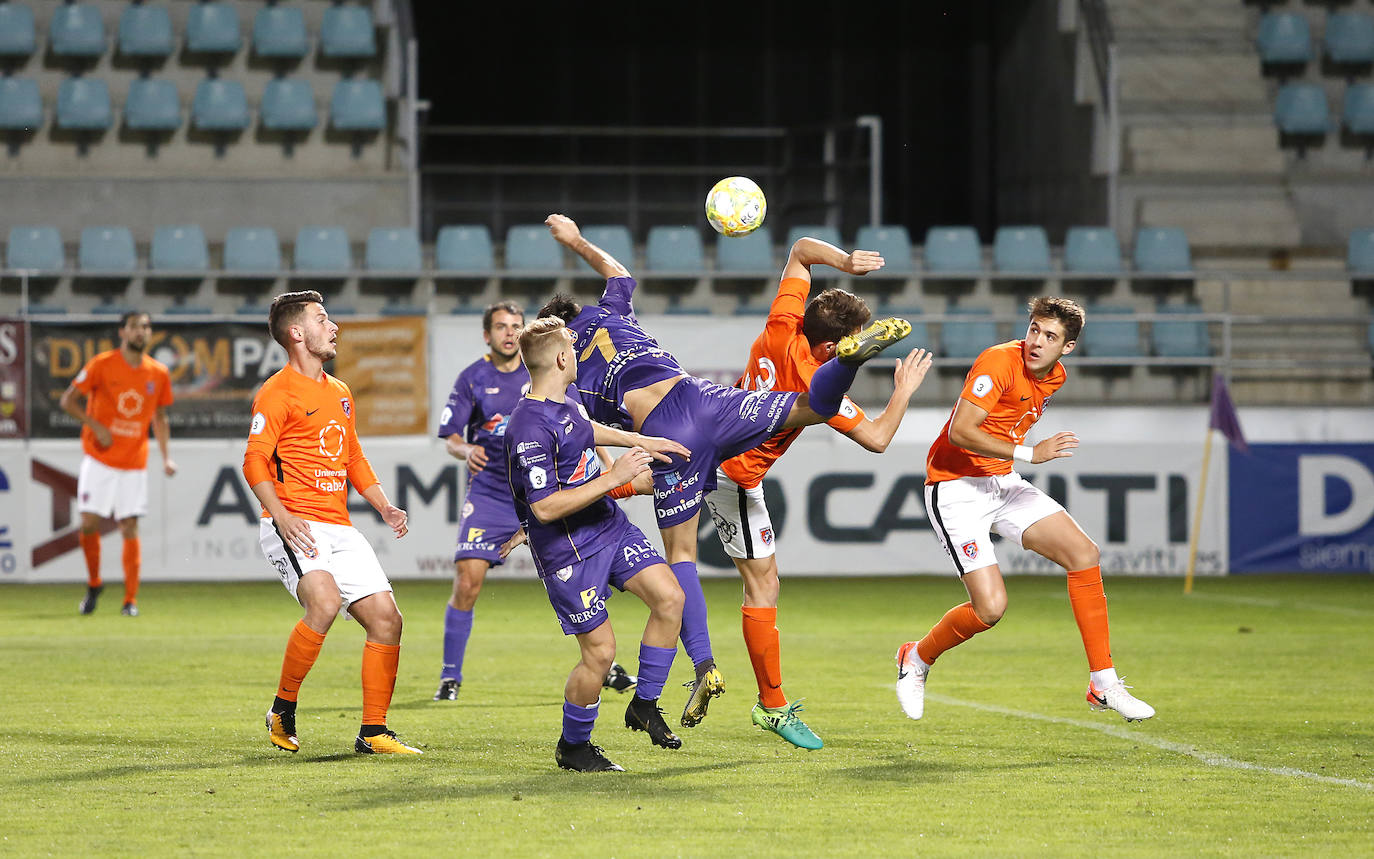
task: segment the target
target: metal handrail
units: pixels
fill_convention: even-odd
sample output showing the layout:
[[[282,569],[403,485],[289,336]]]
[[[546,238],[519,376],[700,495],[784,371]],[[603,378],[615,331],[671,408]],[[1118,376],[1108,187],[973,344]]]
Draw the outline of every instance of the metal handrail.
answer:
[[[1079,0],[1078,4],[1086,29],[1087,36],[1101,98],[1100,102],[1103,110],[1111,110],[1109,62],[1109,50],[1115,40],[1109,14],[1104,0]]]

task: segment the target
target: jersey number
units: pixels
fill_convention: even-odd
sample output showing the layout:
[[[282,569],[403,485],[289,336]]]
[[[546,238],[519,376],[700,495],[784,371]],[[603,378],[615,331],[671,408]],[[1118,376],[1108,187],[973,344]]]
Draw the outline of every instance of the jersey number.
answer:
[[[600,351],[606,363],[611,363],[616,356],[617,352],[611,341],[610,336],[605,328],[598,328],[587,346],[579,357],[579,361],[585,361],[595,348]]]

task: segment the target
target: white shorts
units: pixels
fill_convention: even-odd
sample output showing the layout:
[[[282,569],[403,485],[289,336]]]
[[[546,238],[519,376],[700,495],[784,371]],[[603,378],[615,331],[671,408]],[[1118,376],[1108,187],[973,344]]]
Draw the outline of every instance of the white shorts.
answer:
[[[765,501],[762,485],[747,489],[737,486],[723,471],[717,470],[717,488],[706,496],[706,501],[723,548],[730,557],[740,559],[766,558],[775,555],[775,536]]]
[[[147,514],[148,498],[146,469],[115,469],[88,455],[84,455],[79,470],[77,486],[78,511],[121,520],[132,517],[141,517]]]
[[[1060,504],[1014,472],[1006,475],[987,477],[967,477],[925,485],[926,510],[935,532],[961,576],[969,572],[997,564],[990,537],[992,531],[1021,545],[1023,531],[1039,521],[1064,510]]]
[[[336,582],[345,610],[351,603],[376,593],[392,591],[392,587],[367,539],[354,527],[307,520],[315,545],[313,558],[286,545],[270,517],[260,519],[260,544],[268,561],[280,576],[284,586],[298,602],[297,587],[303,574],[318,570],[329,572]]]

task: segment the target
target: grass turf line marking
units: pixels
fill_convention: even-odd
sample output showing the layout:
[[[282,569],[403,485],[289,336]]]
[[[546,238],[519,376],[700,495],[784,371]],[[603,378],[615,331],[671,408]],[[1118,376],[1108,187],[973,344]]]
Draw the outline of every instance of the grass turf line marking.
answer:
[[[940,703],[961,706],[986,712],[1049,723],[1066,725],[1088,729],[1114,737],[1124,739],[1192,757],[1207,765],[1232,769],[1253,771],[1305,779],[1318,782],[1374,791],[1374,784],[1353,779],[1329,776],[1289,767],[1271,767],[1196,749],[1191,746],[1138,733],[1121,726],[1014,710],[998,706],[968,701],[927,693],[925,698]]]
[[[1302,610],[1325,612],[1356,617],[1374,617],[1374,611],[1355,608],[1302,601],[1287,604],[1278,599],[1229,596],[1228,595],[1191,593],[1187,598],[1235,604],[1272,608],[1292,608]]]

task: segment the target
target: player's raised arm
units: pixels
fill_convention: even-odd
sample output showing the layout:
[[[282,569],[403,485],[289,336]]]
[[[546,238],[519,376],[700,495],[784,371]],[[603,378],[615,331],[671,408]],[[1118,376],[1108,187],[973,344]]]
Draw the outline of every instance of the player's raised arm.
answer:
[[[850,275],[860,276],[882,268],[884,261],[880,254],[874,251],[858,250],[847,252],[833,245],[812,237],[802,237],[792,245],[782,278],[801,278],[810,281],[810,265],[824,264]]]
[[[932,363],[932,356],[926,350],[917,348],[911,351],[906,358],[897,360],[894,372],[894,390],[884,411],[875,419],[865,419],[845,434],[871,452],[883,453],[891,442],[907,410],[910,399],[921,384]]]
[[[577,225],[572,219],[560,214],[550,214],[544,221],[557,241],[577,254],[604,278],[627,277],[631,274],[623,265],[612,256],[582,236]]]

